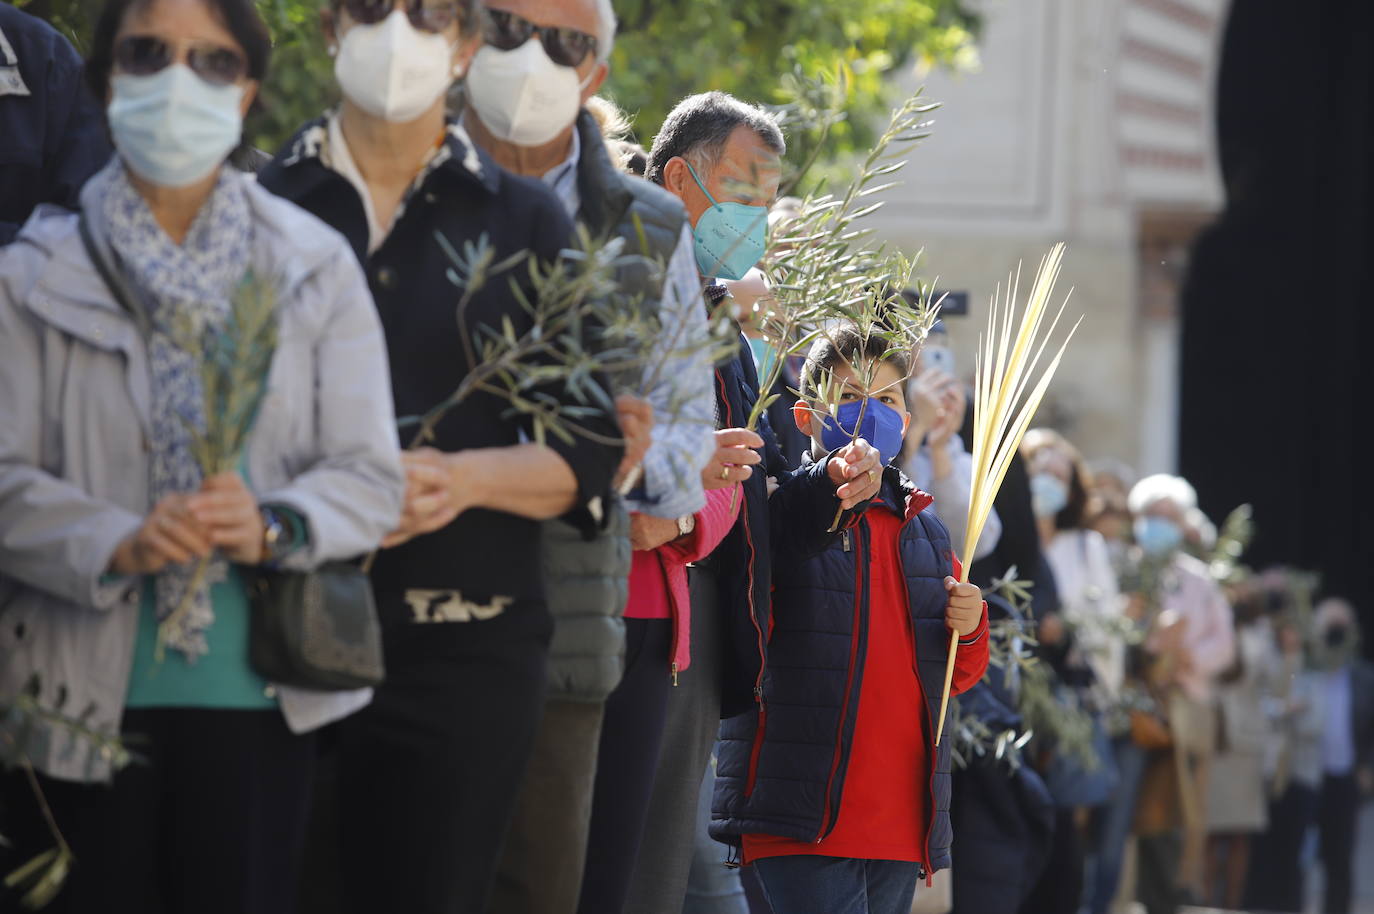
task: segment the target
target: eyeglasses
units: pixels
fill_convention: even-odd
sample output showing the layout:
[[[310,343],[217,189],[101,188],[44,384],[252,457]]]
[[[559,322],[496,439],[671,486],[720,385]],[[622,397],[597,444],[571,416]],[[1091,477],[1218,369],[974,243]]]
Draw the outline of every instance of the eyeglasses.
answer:
[[[117,71],[130,75],[145,76],[159,72],[177,61],[177,49],[160,37],[145,35],[130,35],[122,38],[115,44],[113,58]],[[191,70],[207,83],[221,86],[234,84],[247,74],[247,63],[243,55],[234,49],[212,44],[192,44],[185,49],[185,61]]]
[[[460,21],[460,8],[458,3],[448,0],[408,0],[404,10],[415,29],[437,33],[445,32],[454,22]],[[366,25],[380,23],[395,9],[394,0],[342,0],[341,5],[355,22]]]
[[[513,50],[523,45],[536,33],[540,36],[543,49],[553,62],[562,66],[577,67],[597,48],[597,38],[579,30],[536,25],[515,13],[487,8],[485,36],[486,43],[502,51]]]

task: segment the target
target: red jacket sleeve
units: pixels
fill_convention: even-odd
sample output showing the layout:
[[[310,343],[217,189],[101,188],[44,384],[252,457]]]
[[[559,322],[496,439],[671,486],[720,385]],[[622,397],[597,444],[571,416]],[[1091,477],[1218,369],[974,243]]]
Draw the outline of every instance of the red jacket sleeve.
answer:
[[[977,629],[968,636],[960,640],[957,650],[951,694],[957,695],[969,690],[981,680],[989,664],[989,628],[987,604],[984,602],[982,619]]]
[[[959,641],[951,690],[951,694],[957,695],[967,691],[979,682],[986,671],[990,657],[988,633],[989,629],[988,608],[984,601],[982,618],[977,629]],[[962,567],[959,558],[952,556],[953,575],[957,580],[961,575]]]

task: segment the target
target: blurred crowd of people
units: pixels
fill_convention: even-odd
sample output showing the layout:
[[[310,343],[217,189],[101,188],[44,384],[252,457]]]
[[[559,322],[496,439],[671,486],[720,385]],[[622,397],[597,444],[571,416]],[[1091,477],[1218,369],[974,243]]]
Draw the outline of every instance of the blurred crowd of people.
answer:
[[[1031,583],[1028,611],[1036,660],[1052,669],[1053,702],[1080,726],[1027,718],[1014,666],[993,670],[962,706],[992,729],[1038,729],[1025,749],[1028,763],[1005,783],[1005,763],[976,755],[956,777],[954,911],[1121,912],[1137,901],[1151,914],[1173,911],[1185,902],[1238,910],[1302,911],[1309,895],[1309,835],[1316,832],[1325,912],[1350,911],[1358,804],[1374,790],[1374,669],[1362,657],[1357,611],[1347,599],[1321,593],[1317,577],[1279,568],[1255,572],[1240,563],[1250,533],[1248,507],[1237,512],[1221,530],[1201,511],[1193,486],[1175,475],[1137,477],[1118,460],[1090,461],[1059,431],[1032,428],[996,502],[1000,523],[979,545],[972,579],[987,589],[1008,574]],[[907,472],[934,493],[953,487],[937,504],[959,504],[958,487],[967,492],[967,409],[951,353],[936,333],[928,342],[912,386],[913,418],[930,429],[921,447],[907,455]]]

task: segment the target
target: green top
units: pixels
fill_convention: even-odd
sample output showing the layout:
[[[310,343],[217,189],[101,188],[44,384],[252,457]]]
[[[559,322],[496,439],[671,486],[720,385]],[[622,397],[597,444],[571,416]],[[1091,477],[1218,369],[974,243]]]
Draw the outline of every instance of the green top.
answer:
[[[152,577],[145,578],[142,588],[133,664],[125,706],[135,708],[162,707],[188,707],[230,709],[267,709],[276,707],[276,700],[267,693],[268,683],[252,669],[248,658],[250,605],[246,588],[238,567],[231,565],[225,580],[212,585],[210,594],[215,620],[205,634],[209,650],[192,664],[181,651],[167,650],[160,665],[155,658],[158,626],[154,581]]]
[[[192,664],[180,650],[166,650],[162,664],[156,661],[157,631],[155,579],[150,575],[143,580],[132,671],[126,701],[126,707],[185,707],[225,709],[275,709],[276,697],[269,693],[269,684],[253,669],[249,660],[249,636],[251,605],[240,568],[230,564],[225,580],[211,585],[210,595],[215,620],[205,634],[209,651]],[[309,539],[304,519],[291,510],[275,504],[272,508],[284,524],[288,551],[302,547]]]

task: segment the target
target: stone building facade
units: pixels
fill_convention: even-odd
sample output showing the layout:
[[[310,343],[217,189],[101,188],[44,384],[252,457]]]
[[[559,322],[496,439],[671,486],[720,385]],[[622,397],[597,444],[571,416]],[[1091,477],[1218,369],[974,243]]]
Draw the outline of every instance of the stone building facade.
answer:
[[[901,186],[886,193],[887,206],[872,218],[882,237],[910,251],[925,249],[925,276],[938,275],[940,289],[969,293],[969,316],[947,319],[962,372],[971,376],[973,351],[995,288],[1021,260],[1028,278],[1054,240],[1069,244],[1060,292],[1073,288],[1068,313],[1086,316],[1042,411],[1042,421],[1066,431],[1090,457],[1113,457],[1144,473],[1175,469],[1177,446],[1178,293],[1191,240],[1217,215],[1223,203],[1214,142],[1213,89],[1228,0],[983,0],[984,27],[977,73],[909,75],[903,89],[924,85],[928,98],[941,102],[930,139],[913,153]]]

